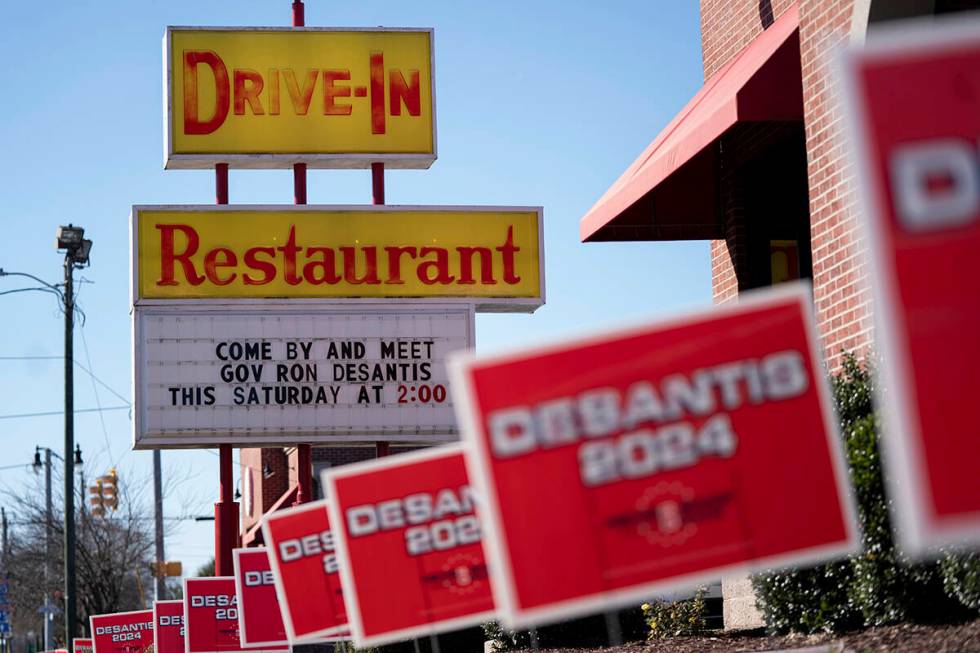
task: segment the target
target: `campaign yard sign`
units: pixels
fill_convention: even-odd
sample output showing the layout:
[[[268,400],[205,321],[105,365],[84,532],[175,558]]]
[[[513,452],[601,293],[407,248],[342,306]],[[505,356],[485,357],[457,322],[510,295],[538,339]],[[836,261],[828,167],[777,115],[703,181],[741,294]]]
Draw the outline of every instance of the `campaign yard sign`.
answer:
[[[884,458],[903,549],[919,557],[942,547],[980,544],[980,485],[977,481],[980,441],[968,409],[975,399],[976,369],[980,363],[980,282],[967,266],[980,246],[980,99],[975,92],[976,73],[980,68],[980,20],[956,18],[954,22],[934,22],[873,33],[864,48],[851,50],[843,60],[852,134],[864,203],[863,217],[872,261],[877,346],[881,355]]]
[[[72,638],[72,649],[73,653],[93,653],[94,651],[92,640],[91,638]]]
[[[238,612],[239,630],[242,645],[247,647],[267,645],[288,644],[287,638],[274,583],[274,579],[266,548],[234,548],[233,556],[236,590],[239,608]]]
[[[154,644],[153,610],[144,610],[100,615],[94,615],[90,617],[90,631],[92,635],[92,642],[95,653],[142,653]]]
[[[445,446],[327,470],[322,473],[335,540],[353,641],[357,647],[363,648],[480,623],[494,618],[494,607],[483,549],[481,524],[475,512],[475,500],[467,476],[460,446]]]
[[[347,615],[334,546],[334,541],[325,501],[317,501],[266,514],[263,519],[262,529],[279,604],[288,639],[297,643],[328,641],[347,638]]]
[[[154,653],[184,653],[185,647],[184,605],[182,600],[165,600],[163,601],[155,601],[153,610],[154,620]]]
[[[241,651],[287,651],[289,646],[264,646],[260,649],[243,646],[240,640],[239,629],[238,604],[234,577],[208,577],[184,579],[185,653],[237,653]]]
[[[798,284],[740,298],[739,302],[658,323],[490,357],[458,356],[449,365],[474,488],[487,502],[483,517],[495,596],[503,620],[510,626],[528,625],[635,603],[657,592],[690,585],[741,569],[811,562],[855,551],[857,534],[836,423],[819,358],[808,287]]]

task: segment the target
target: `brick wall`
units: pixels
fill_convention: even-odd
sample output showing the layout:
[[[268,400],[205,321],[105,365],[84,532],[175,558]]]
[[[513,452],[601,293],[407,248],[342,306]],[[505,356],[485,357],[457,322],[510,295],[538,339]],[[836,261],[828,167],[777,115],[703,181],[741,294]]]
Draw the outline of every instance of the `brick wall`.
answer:
[[[772,22],[794,4],[793,0],[724,0],[701,0],[701,24],[703,67],[705,80],[709,78],[745,47]]]
[[[871,344],[872,332],[870,296],[866,286],[867,271],[855,216],[855,197],[850,185],[852,171],[841,143],[843,125],[840,107],[833,87],[832,60],[834,49],[848,38],[852,28],[853,0],[800,0],[800,40],[808,174],[815,302],[817,319],[829,368],[839,367],[842,350],[863,354]],[[782,0],[701,0],[701,13],[703,65],[706,80],[763,31],[766,22],[777,18],[794,3]],[[714,303],[728,301],[738,296],[739,225],[752,216],[744,216],[735,198],[728,198],[723,206],[727,240],[711,242],[712,289]]]
[[[837,47],[849,38],[853,17],[853,0],[805,0],[801,3],[800,26],[805,122],[810,192],[811,240],[817,321],[825,349],[825,357],[831,370],[839,367],[842,350],[863,354],[871,344],[872,326],[870,295],[866,282],[868,272],[856,217],[856,201],[851,182],[853,172],[842,143],[843,130],[842,113],[833,78],[833,55]]]
[[[772,22],[795,3],[791,0],[701,0],[701,23],[703,67],[705,81],[742,50]],[[737,297],[739,288],[734,257],[738,257],[738,245],[743,217],[740,206],[729,198],[723,208],[726,231],[726,240],[711,241],[712,293],[714,303],[721,303]]]
[[[289,468],[287,456],[282,448],[248,448],[239,450],[240,474],[242,481],[242,496],[240,510],[242,517],[243,532],[252,528],[261,518],[262,514],[278,500],[289,489]],[[246,475],[251,477],[253,506],[247,506],[248,494],[245,490],[245,481]],[[266,479],[265,470],[271,472]]]

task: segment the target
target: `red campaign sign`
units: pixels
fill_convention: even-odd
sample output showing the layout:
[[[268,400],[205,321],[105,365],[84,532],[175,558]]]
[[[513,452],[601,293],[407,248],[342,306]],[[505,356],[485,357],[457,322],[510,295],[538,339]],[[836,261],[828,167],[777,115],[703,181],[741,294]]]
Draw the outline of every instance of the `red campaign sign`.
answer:
[[[795,284],[741,297],[738,302],[656,324],[494,357],[456,356],[451,362],[452,386],[474,486],[487,501],[483,517],[497,605],[507,625],[522,626],[636,603],[656,592],[686,587],[744,569],[812,562],[856,551],[858,542],[841,446],[818,351],[808,286]]]
[[[153,610],[146,610],[90,616],[90,631],[92,635],[92,643],[95,653],[142,653],[152,645],[154,636],[153,625]]]
[[[333,641],[346,638],[347,617],[325,501],[317,501],[264,515],[262,528],[281,612],[289,639],[294,642]]]
[[[460,446],[450,445],[327,470],[322,473],[331,521],[335,526],[335,539],[353,640],[357,647],[363,648],[485,622],[496,617],[481,538],[482,534]]]
[[[94,653],[92,638],[74,638],[72,641],[72,647],[73,653]]]
[[[233,550],[235,582],[239,608],[238,615],[240,636],[243,646],[289,644],[281,614],[268,554],[265,548],[243,548]]]
[[[153,610],[154,618],[154,653],[185,653],[185,644],[184,609],[182,600],[155,601]]]
[[[234,577],[210,577],[206,578],[188,578],[184,580],[185,653],[237,653],[241,651],[256,651],[256,648],[242,646],[239,637],[238,604]],[[262,650],[277,651],[288,650],[289,646],[263,646]]]
[[[980,489],[976,472],[980,451],[975,422],[967,408],[975,401],[976,369],[980,363],[980,283],[969,267],[980,246],[980,99],[971,89],[980,66],[980,20],[956,18],[954,22],[930,22],[928,26],[873,34],[865,48],[848,53],[845,66],[853,140],[858,154],[859,185],[864,191],[864,217],[872,261],[878,348],[883,376],[884,456],[895,502],[899,534],[905,550],[920,556],[940,546],[980,543]]]

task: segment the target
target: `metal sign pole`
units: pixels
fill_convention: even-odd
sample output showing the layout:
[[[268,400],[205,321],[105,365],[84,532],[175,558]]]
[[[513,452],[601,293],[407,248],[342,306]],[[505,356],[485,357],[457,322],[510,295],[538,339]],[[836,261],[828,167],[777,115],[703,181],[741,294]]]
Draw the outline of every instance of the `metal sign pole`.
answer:
[[[236,545],[238,530],[237,504],[233,499],[233,465],[232,448],[230,444],[219,445],[219,500],[215,505],[215,574],[219,576],[233,576],[232,550]],[[216,204],[228,204],[228,164],[223,163],[215,165],[216,183]]]
[[[312,500],[312,447],[308,444],[297,444],[297,477],[298,489],[295,504],[301,504]],[[307,204],[307,167],[305,163],[294,163],[293,168],[294,190],[294,204],[299,205]],[[292,27],[305,27],[305,8],[302,0],[292,0]]]
[[[385,199],[384,168],[384,162],[372,162],[371,166],[372,176],[372,203],[375,205],[385,205]],[[379,458],[389,455],[389,449],[390,443],[386,441],[380,441],[376,443],[376,457]]]

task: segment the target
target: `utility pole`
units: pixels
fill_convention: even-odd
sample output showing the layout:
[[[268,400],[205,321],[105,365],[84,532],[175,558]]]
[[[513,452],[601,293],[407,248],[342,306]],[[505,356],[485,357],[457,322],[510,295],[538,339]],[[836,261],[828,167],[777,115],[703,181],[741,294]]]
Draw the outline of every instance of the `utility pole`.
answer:
[[[155,556],[157,563],[157,567],[154,580],[155,584],[154,595],[156,601],[165,600],[166,589],[165,585],[166,577],[160,571],[160,566],[165,564],[163,521],[162,470],[161,453],[159,449],[153,449],[154,496],[155,545]]]
[[[50,587],[51,579],[50,562],[52,555],[52,527],[53,523],[52,504],[52,467],[51,452],[50,448],[45,448],[45,550],[44,573],[44,604],[42,609],[44,618],[44,640],[45,650],[54,650],[54,634],[53,607],[50,600]]]
[[[70,648],[77,633],[77,593],[75,554],[74,466],[73,451],[75,446],[73,423],[74,412],[73,391],[73,341],[74,309],[73,270],[88,264],[92,241],[84,238],[84,229],[70,225],[58,227],[56,245],[58,250],[65,250],[64,275],[65,350],[64,363],[65,392],[64,475],[64,536],[65,602],[64,613],[66,633],[66,646]]]
[[[73,279],[74,259],[69,251],[65,259],[65,359],[65,431],[64,438],[65,460],[65,471],[64,475],[65,487],[64,497],[65,503],[64,527],[65,589],[65,608],[66,646],[70,646],[76,635],[76,589],[74,495],[74,474],[72,454],[74,447],[73,361],[73,336],[74,314]]]

